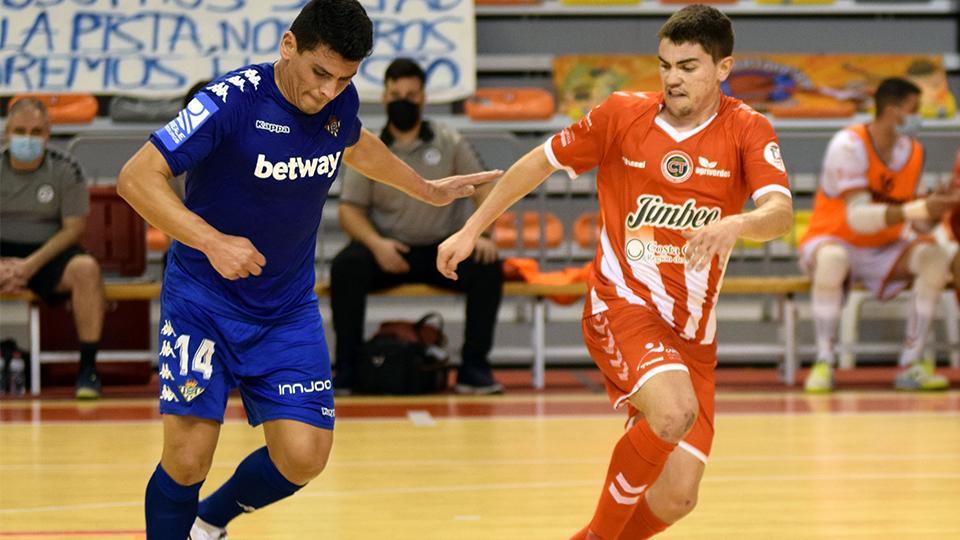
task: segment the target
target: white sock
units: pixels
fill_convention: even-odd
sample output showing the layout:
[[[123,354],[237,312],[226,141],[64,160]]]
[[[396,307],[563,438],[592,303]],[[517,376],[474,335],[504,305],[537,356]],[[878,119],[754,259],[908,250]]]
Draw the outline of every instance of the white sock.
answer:
[[[909,269],[914,274],[913,295],[909,307],[906,330],[906,341],[898,362],[901,367],[912,365],[921,359],[932,322],[935,317],[937,305],[942,291],[949,278],[949,259],[942,249],[933,244],[923,244],[912,249],[909,261]]]
[[[817,350],[817,361],[826,361],[832,366],[835,362],[835,345],[837,329],[843,300],[843,285],[849,269],[849,264],[845,248],[837,244],[824,244],[816,251],[816,256],[811,299]]]

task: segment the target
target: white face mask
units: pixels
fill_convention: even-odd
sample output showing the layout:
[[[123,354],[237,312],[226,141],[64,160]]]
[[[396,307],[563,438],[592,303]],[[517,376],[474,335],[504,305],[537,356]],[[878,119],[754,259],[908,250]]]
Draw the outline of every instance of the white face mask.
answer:
[[[917,114],[909,114],[904,119],[903,123],[897,126],[897,134],[915,138],[919,133],[922,123],[921,117]]]

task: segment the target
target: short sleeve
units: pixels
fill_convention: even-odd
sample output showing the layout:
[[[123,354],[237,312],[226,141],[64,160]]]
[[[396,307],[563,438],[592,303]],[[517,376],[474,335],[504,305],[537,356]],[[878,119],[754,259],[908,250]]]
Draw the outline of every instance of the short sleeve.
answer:
[[[746,126],[744,143],[741,148],[741,161],[743,165],[743,175],[752,198],[754,201],[771,192],[780,192],[788,196],[792,196],[789,186],[788,177],[777,137],[769,121],[763,115],[751,111]]]
[[[338,99],[341,106],[340,112],[350,119],[346,126],[345,147],[352,147],[359,141],[362,129],[362,122],[358,114],[359,108],[359,95],[353,82],[351,82]]]
[[[458,134],[456,140],[454,160],[454,169],[451,173],[456,175],[476,173],[482,171],[483,167],[475,151],[468,141]]]
[[[194,95],[185,108],[175,118],[152,134],[149,140],[161,152],[175,176],[193,168],[211,154],[236,128],[239,124],[238,120],[253,93],[249,91],[249,79],[243,77],[256,77],[259,82],[259,73],[251,68],[238,74],[232,74],[212,83]],[[247,91],[243,91],[241,84],[248,87]]]
[[[622,108],[618,101],[624,99],[615,93],[595,107],[577,122],[565,128],[550,138],[543,146],[550,163],[556,168],[565,170],[571,178],[575,178],[581,174],[598,166],[602,160],[610,140],[616,112]]]
[[[343,184],[340,196],[340,201],[349,203],[366,208],[371,207],[372,201],[373,181],[369,179],[350,166],[345,166],[342,180]]]
[[[89,212],[89,195],[84,175],[81,168],[78,163],[71,158],[66,161],[62,169],[62,177],[60,181],[62,195],[60,213],[62,218],[70,216],[86,216]]]
[[[821,187],[826,195],[836,198],[841,197],[847,192],[864,189],[869,189],[869,182],[867,178],[868,158],[862,142],[856,135],[847,130],[841,130],[831,139],[824,157],[821,179]]]

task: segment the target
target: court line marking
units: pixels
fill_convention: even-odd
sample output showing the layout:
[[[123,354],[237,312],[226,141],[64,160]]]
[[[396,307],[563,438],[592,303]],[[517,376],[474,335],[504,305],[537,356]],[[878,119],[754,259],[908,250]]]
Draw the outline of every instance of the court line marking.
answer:
[[[812,411],[717,412],[715,418],[761,418],[765,419],[778,416],[805,417],[836,417],[840,418],[859,417],[960,417],[960,410],[944,410],[940,411]],[[604,413],[582,414],[531,414],[509,415],[466,416],[436,417],[437,422],[527,421],[534,420],[561,421],[603,419],[612,420],[622,423],[624,417],[616,410]],[[37,419],[0,421],[0,430],[5,426],[31,426],[42,425],[46,426],[109,425],[161,425],[161,418],[141,420],[93,420],[89,419],[77,420],[47,420]],[[406,416],[384,416],[382,417],[339,418],[336,423],[362,423],[407,422]],[[225,419],[224,424],[237,424],[248,425],[246,419]]]
[[[593,487],[603,483],[597,478],[589,480],[580,480],[541,482],[523,482],[479,484],[408,486],[353,490],[325,491],[309,491],[299,493],[296,498],[361,497],[434,493],[448,493],[515,490],[520,489],[536,489],[540,490]],[[935,480],[960,479],[960,472],[935,471],[918,473],[866,473],[831,475],[808,475],[798,474],[750,476],[744,475],[705,476],[701,482],[705,483],[811,481],[848,481]],[[97,503],[90,503],[17,508],[0,508],[0,515],[106,509],[111,508],[141,507],[143,503],[139,500]]]
[[[545,459],[449,459],[369,460],[332,460],[329,466],[345,468],[427,466],[459,466],[467,464],[493,466],[524,465],[583,465],[608,463],[609,458],[597,456],[597,458]],[[883,461],[956,461],[960,464],[960,454],[952,453],[924,453],[920,454],[831,454],[809,455],[772,455],[710,456],[711,463],[790,462],[808,462]],[[147,471],[142,462],[130,463],[79,463],[31,464],[0,464],[0,471],[35,471],[40,470],[76,472],[82,466],[83,472],[100,469],[111,470],[128,470]],[[229,463],[213,464],[212,469],[234,469],[237,465]]]
[[[407,410],[406,415],[407,419],[416,426],[421,427],[436,427],[437,422],[428,410]]]

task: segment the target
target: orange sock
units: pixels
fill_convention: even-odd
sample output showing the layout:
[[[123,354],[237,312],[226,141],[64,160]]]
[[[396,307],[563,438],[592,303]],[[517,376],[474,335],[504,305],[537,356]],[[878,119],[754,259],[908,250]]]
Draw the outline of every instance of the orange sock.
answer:
[[[634,539],[639,540],[649,538],[657,533],[664,531],[669,525],[653,514],[644,496],[641,500],[637,505],[628,523],[621,533],[620,538],[633,540]]]
[[[589,524],[582,529],[573,535],[569,540],[586,540],[588,536],[589,528]]]
[[[659,476],[668,457],[676,446],[661,439],[652,430],[646,420],[642,418],[624,434],[615,446],[599,503],[589,527],[590,531],[604,540],[612,540],[619,537],[620,533],[626,525],[638,504],[644,498],[643,493]]]

